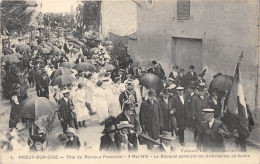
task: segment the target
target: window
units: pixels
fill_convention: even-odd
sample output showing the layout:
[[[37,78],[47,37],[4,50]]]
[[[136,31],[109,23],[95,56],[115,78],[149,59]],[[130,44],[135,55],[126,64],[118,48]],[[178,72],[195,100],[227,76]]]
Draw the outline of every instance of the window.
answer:
[[[180,20],[189,20],[190,18],[190,0],[177,0],[177,19]]]

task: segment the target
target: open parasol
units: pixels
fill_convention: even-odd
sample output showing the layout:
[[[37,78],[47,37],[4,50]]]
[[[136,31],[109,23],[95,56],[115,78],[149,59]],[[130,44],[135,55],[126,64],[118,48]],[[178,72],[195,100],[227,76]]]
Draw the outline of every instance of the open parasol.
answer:
[[[75,69],[78,71],[88,71],[92,72],[95,71],[95,66],[92,64],[86,62],[80,63],[79,63],[72,68]]]
[[[146,73],[148,74],[146,74],[139,79],[139,84],[145,86],[147,88],[152,88],[156,90],[160,89],[162,86],[161,80],[159,76],[152,74]]]
[[[75,63],[73,62],[64,62],[60,64],[60,67],[72,69],[75,65]]]
[[[65,85],[71,83],[76,80],[76,79],[69,75],[61,75],[57,77],[51,82],[52,87],[53,86],[58,85]]]
[[[20,105],[21,109],[20,115],[22,119],[23,118],[31,119],[35,120],[41,116],[55,114],[53,113],[57,110],[57,106],[51,101],[44,97],[39,97],[35,96],[37,97],[29,98],[27,99],[22,101]]]

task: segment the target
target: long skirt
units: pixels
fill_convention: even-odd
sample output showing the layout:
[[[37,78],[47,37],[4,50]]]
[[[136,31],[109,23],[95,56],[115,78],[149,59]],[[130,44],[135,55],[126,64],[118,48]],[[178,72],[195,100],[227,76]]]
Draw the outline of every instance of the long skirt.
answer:
[[[75,112],[77,116],[77,120],[78,122],[80,121],[84,121],[90,118],[89,113],[89,111],[87,107],[86,107],[84,102],[76,101],[75,108]]]
[[[108,107],[106,99],[102,98],[104,97],[96,96],[96,102],[97,100],[96,107],[96,112],[98,116],[99,123],[101,123],[106,119],[108,118]]]
[[[21,113],[20,107],[21,106],[17,105],[14,104],[11,109],[9,123],[9,128],[15,128],[17,124],[20,120],[20,111]]]

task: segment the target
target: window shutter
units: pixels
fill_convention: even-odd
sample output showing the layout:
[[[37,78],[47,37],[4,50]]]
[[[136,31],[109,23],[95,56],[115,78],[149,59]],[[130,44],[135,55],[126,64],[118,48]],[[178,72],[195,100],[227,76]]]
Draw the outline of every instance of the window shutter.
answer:
[[[190,18],[190,0],[178,0],[177,3],[177,19],[180,20],[189,20]]]

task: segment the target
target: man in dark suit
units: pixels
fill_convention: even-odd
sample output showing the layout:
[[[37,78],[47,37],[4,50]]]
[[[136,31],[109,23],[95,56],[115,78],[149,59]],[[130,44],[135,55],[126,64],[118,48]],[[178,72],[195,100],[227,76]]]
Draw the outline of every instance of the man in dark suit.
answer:
[[[213,92],[211,96],[212,97],[209,101],[209,108],[214,109],[214,118],[220,120],[221,114],[221,107],[222,107],[221,103],[218,102],[218,94],[217,96],[216,92]]]
[[[73,111],[74,109],[74,105],[71,98],[70,97],[70,90],[65,90],[61,93],[63,93],[64,97],[60,99],[58,104],[60,104],[59,107],[59,112],[58,116],[60,121],[63,129],[63,133],[66,133],[67,127],[69,124],[69,127],[75,128],[74,121],[75,118],[76,120],[76,115]]]
[[[176,81],[177,85],[183,86],[185,90],[186,90],[188,86],[187,82],[186,77],[184,74],[184,69],[180,69],[180,73],[178,77],[177,75]]]
[[[197,79],[197,75],[196,72],[194,72],[195,67],[192,65],[188,68],[190,68],[190,71],[186,73],[186,78],[188,85],[191,81],[195,81]]]
[[[123,102],[129,100],[133,103],[134,103],[136,107],[138,106],[136,92],[134,89],[134,87],[133,80],[129,80],[126,85],[126,87],[127,89],[119,95],[121,96],[119,97],[121,106],[122,106]]]
[[[78,136],[75,135],[75,131],[74,128],[68,128],[66,131],[67,136],[69,140],[69,141],[66,142],[66,144],[65,148],[72,149],[74,149],[79,150],[81,146],[81,144]]]
[[[189,85],[188,89],[185,91],[186,107],[186,126],[192,130],[194,130],[194,120],[192,118],[192,100],[196,95],[197,97],[197,95],[194,90],[195,90],[196,87],[195,82],[191,82]]]
[[[197,136],[200,126],[200,125],[202,121],[202,110],[208,107],[209,102],[210,98],[206,93],[204,87],[205,86],[199,86],[198,92],[198,96],[195,96],[192,100],[191,106],[192,112],[192,118],[194,121],[195,126],[194,135],[194,141],[196,141]]]
[[[176,65],[173,65],[173,70],[174,71],[170,72],[169,77],[170,78],[174,79],[175,81],[179,75],[178,68],[180,67]]]
[[[84,58],[80,56],[82,55],[80,54],[79,53],[77,60],[76,58],[75,64],[76,64],[80,63],[85,62]]]
[[[41,88],[41,92],[39,97],[47,97],[45,98],[49,99],[49,86],[50,80],[48,76],[46,71],[44,71],[46,70],[42,71],[42,75],[41,80],[39,84],[40,88]]]
[[[33,81],[34,81],[36,86],[36,90],[37,96],[40,96],[41,92],[40,84],[42,75],[41,76],[41,71],[39,66],[37,64],[35,67],[35,71],[33,73]]]
[[[198,135],[197,144],[197,149],[200,150],[208,151],[209,150],[216,150],[220,151],[225,149],[224,140],[223,136],[228,137],[230,136],[230,134],[226,127],[221,123],[223,122],[215,119],[214,118],[214,109],[209,109],[205,108],[207,109],[203,109],[203,119],[206,121],[201,122],[201,123]]]
[[[156,99],[155,101],[156,94],[155,90],[151,89],[149,89],[148,94],[148,100],[142,102],[140,109],[139,117],[141,128],[142,126],[142,131],[146,134],[148,134],[150,138],[155,139],[153,140],[158,140],[159,138],[160,133],[160,129],[162,126],[163,121],[161,112],[161,108],[160,104]],[[153,146],[148,146],[149,149],[153,148],[151,147]]]
[[[175,135],[177,131],[177,125],[175,113],[177,111],[174,108],[173,100],[169,99],[169,93],[167,89],[163,89],[161,92],[161,96],[162,96],[161,100],[159,101],[161,106],[161,110],[163,121],[163,125],[161,129],[163,131],[167,131],[172,133],[172,137],[174,135],[173,130],[175,130]]]
[[[176,88],[177,90],[178,95],[173,98],[174,110],[175,108],[176,112],[177,128],[178,128],[177,133],[180,140],[180,144],[183,146],[185,146],[184,137],[184,131],[186,127],[186,101],[184,95],[184,87],[180,87],[180,86]]]
[[[164,153],[168,154],[173,152],[174,150],[172,146],[170,145],[172,141],[175,138],[173,137],[172,137],[170,132],[166,131],[162,131],[162,135],[160,135],[161,141],[161,145],[157,147],[153,150],[153,152],[158,153]]]

